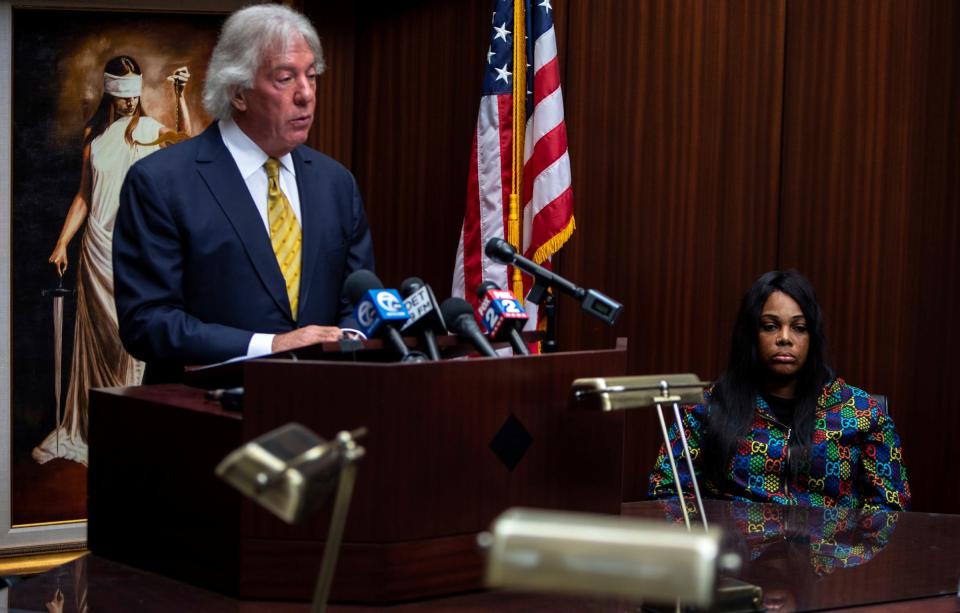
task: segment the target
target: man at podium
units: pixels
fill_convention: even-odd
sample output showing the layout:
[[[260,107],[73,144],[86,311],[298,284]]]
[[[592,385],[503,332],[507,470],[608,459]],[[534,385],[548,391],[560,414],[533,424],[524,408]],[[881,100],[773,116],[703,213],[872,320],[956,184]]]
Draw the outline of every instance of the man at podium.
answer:
[[[157,152],[133,166],[125,179],[114,235],[115,294],[121,339],[130,354],[148,363],[144,383],[180,380],[183,365],[214,363],[241,357],[253,357],[340,338],[343,327],[351,327],[350,305],[341,297],[341,284],[353,270],[374,268],[371,237],[357,183],[348,170],[330,158],[304,145],[314,118],[317,79],[325,68],[318,35],[306,17],[282,5],[252,5],[228,17],[212,55],[203,94],[205,108],[216,120],[199,136]]]

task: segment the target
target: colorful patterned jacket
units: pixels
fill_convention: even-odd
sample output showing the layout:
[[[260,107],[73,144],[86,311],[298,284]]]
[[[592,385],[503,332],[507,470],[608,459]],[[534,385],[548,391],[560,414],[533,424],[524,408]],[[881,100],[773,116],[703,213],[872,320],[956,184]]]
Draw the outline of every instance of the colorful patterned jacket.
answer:
[[[748,500],[802,506],[863,508],[867,510],[907,510],[911,496],[899,438],[892,419],[870,395],[838,378],[826,386],[818,400],[812,449],[798,476],[791,479],[787,468],[788,446],[792,429],[777,421],[764,400],[758,394],[755,414],[748,433],[742,438],[726,471],[727,479],[720,487],[705,480],[700,466],[701,444],[708,403],[683,408],[682,416],[694,466],[704,496],[736,500]],[[649,495],[655,498],[676,495],[666,448],[662,445],[649,481]],[[682,459],[682,445],[675,424],[669,434],[684,492],[693,493],[686,461]]]

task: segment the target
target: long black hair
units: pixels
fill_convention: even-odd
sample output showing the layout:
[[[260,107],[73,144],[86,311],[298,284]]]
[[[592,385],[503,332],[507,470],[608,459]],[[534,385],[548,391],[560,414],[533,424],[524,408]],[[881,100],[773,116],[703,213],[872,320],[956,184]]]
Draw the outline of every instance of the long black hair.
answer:
[[[95,112],[86,123],[84,133],[84,147],[105,131],[115,119],[113,107],[114,96],[103,91],[101,99]],[[135,59],[129,56],[116,56],[107,61],[104,67],[104,72],[117,76],[132,74],[142,75],[142,71]],[[133,133],[141,116],[147,116],[143,110],[141,98],[125,132],[125,139],[128,144],[133,144]]]
[[[810,283],[801,273],[792,270],[767,272],[758,278],[743,297],[734,326],[728,364],[715,386],[711,400],[704,445],[706,475],[719,487],[724,482],[727,467],[736,449],[738,440],[748,432],[755,408],[755,398],[770,375],[759,357],[758,339],[762,309],[771,294],[780,291],[792,298],[800,307],[805,318],[809,337],[809,347],[806,361],[797,376],[793,423],[786,425],[792,428],[789,469],[791,476],[797,474],[808,455],[812,440],[815,421],[816,402],[824,386],[834,376],[828,362],[827,343],[822,312]]]

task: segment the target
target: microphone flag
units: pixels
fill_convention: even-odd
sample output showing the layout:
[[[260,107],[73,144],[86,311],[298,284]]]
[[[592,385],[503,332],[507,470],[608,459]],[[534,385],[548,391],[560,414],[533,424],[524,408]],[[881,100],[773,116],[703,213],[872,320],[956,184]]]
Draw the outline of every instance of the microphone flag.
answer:
[[[489,337],[497,340],[505,322],[518,322],[515,329],[520,330],[528,318],[527,313],[510,291],[499,289],[488,289],[481,301],[478,311],[481,320]]]
[[[369,338],[374,338],[383,325],[397,325],[407,321],[410,316],[398,292],[393,289],[373,289],[365,291],[357,303],[354,312],[354,316],[362,332]]]
[[[410,317],[402,327],[401,330],[406,330],[430,313],[435,310],[433,297],[429,287],[425,285],[420,287],[403,299],[403,303]]]

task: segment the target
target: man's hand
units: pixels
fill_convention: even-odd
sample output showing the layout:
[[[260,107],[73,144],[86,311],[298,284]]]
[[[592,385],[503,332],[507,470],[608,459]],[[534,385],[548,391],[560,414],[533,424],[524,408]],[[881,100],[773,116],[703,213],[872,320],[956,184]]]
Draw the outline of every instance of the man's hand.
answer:
[[[340,340],[342,334],[340,328],[335,326],[326,326],[308,325],[308,326],[275,336],[272,343],[272,352],[277,353],[292,350],[297,348],[322,342],[334,342]]]

